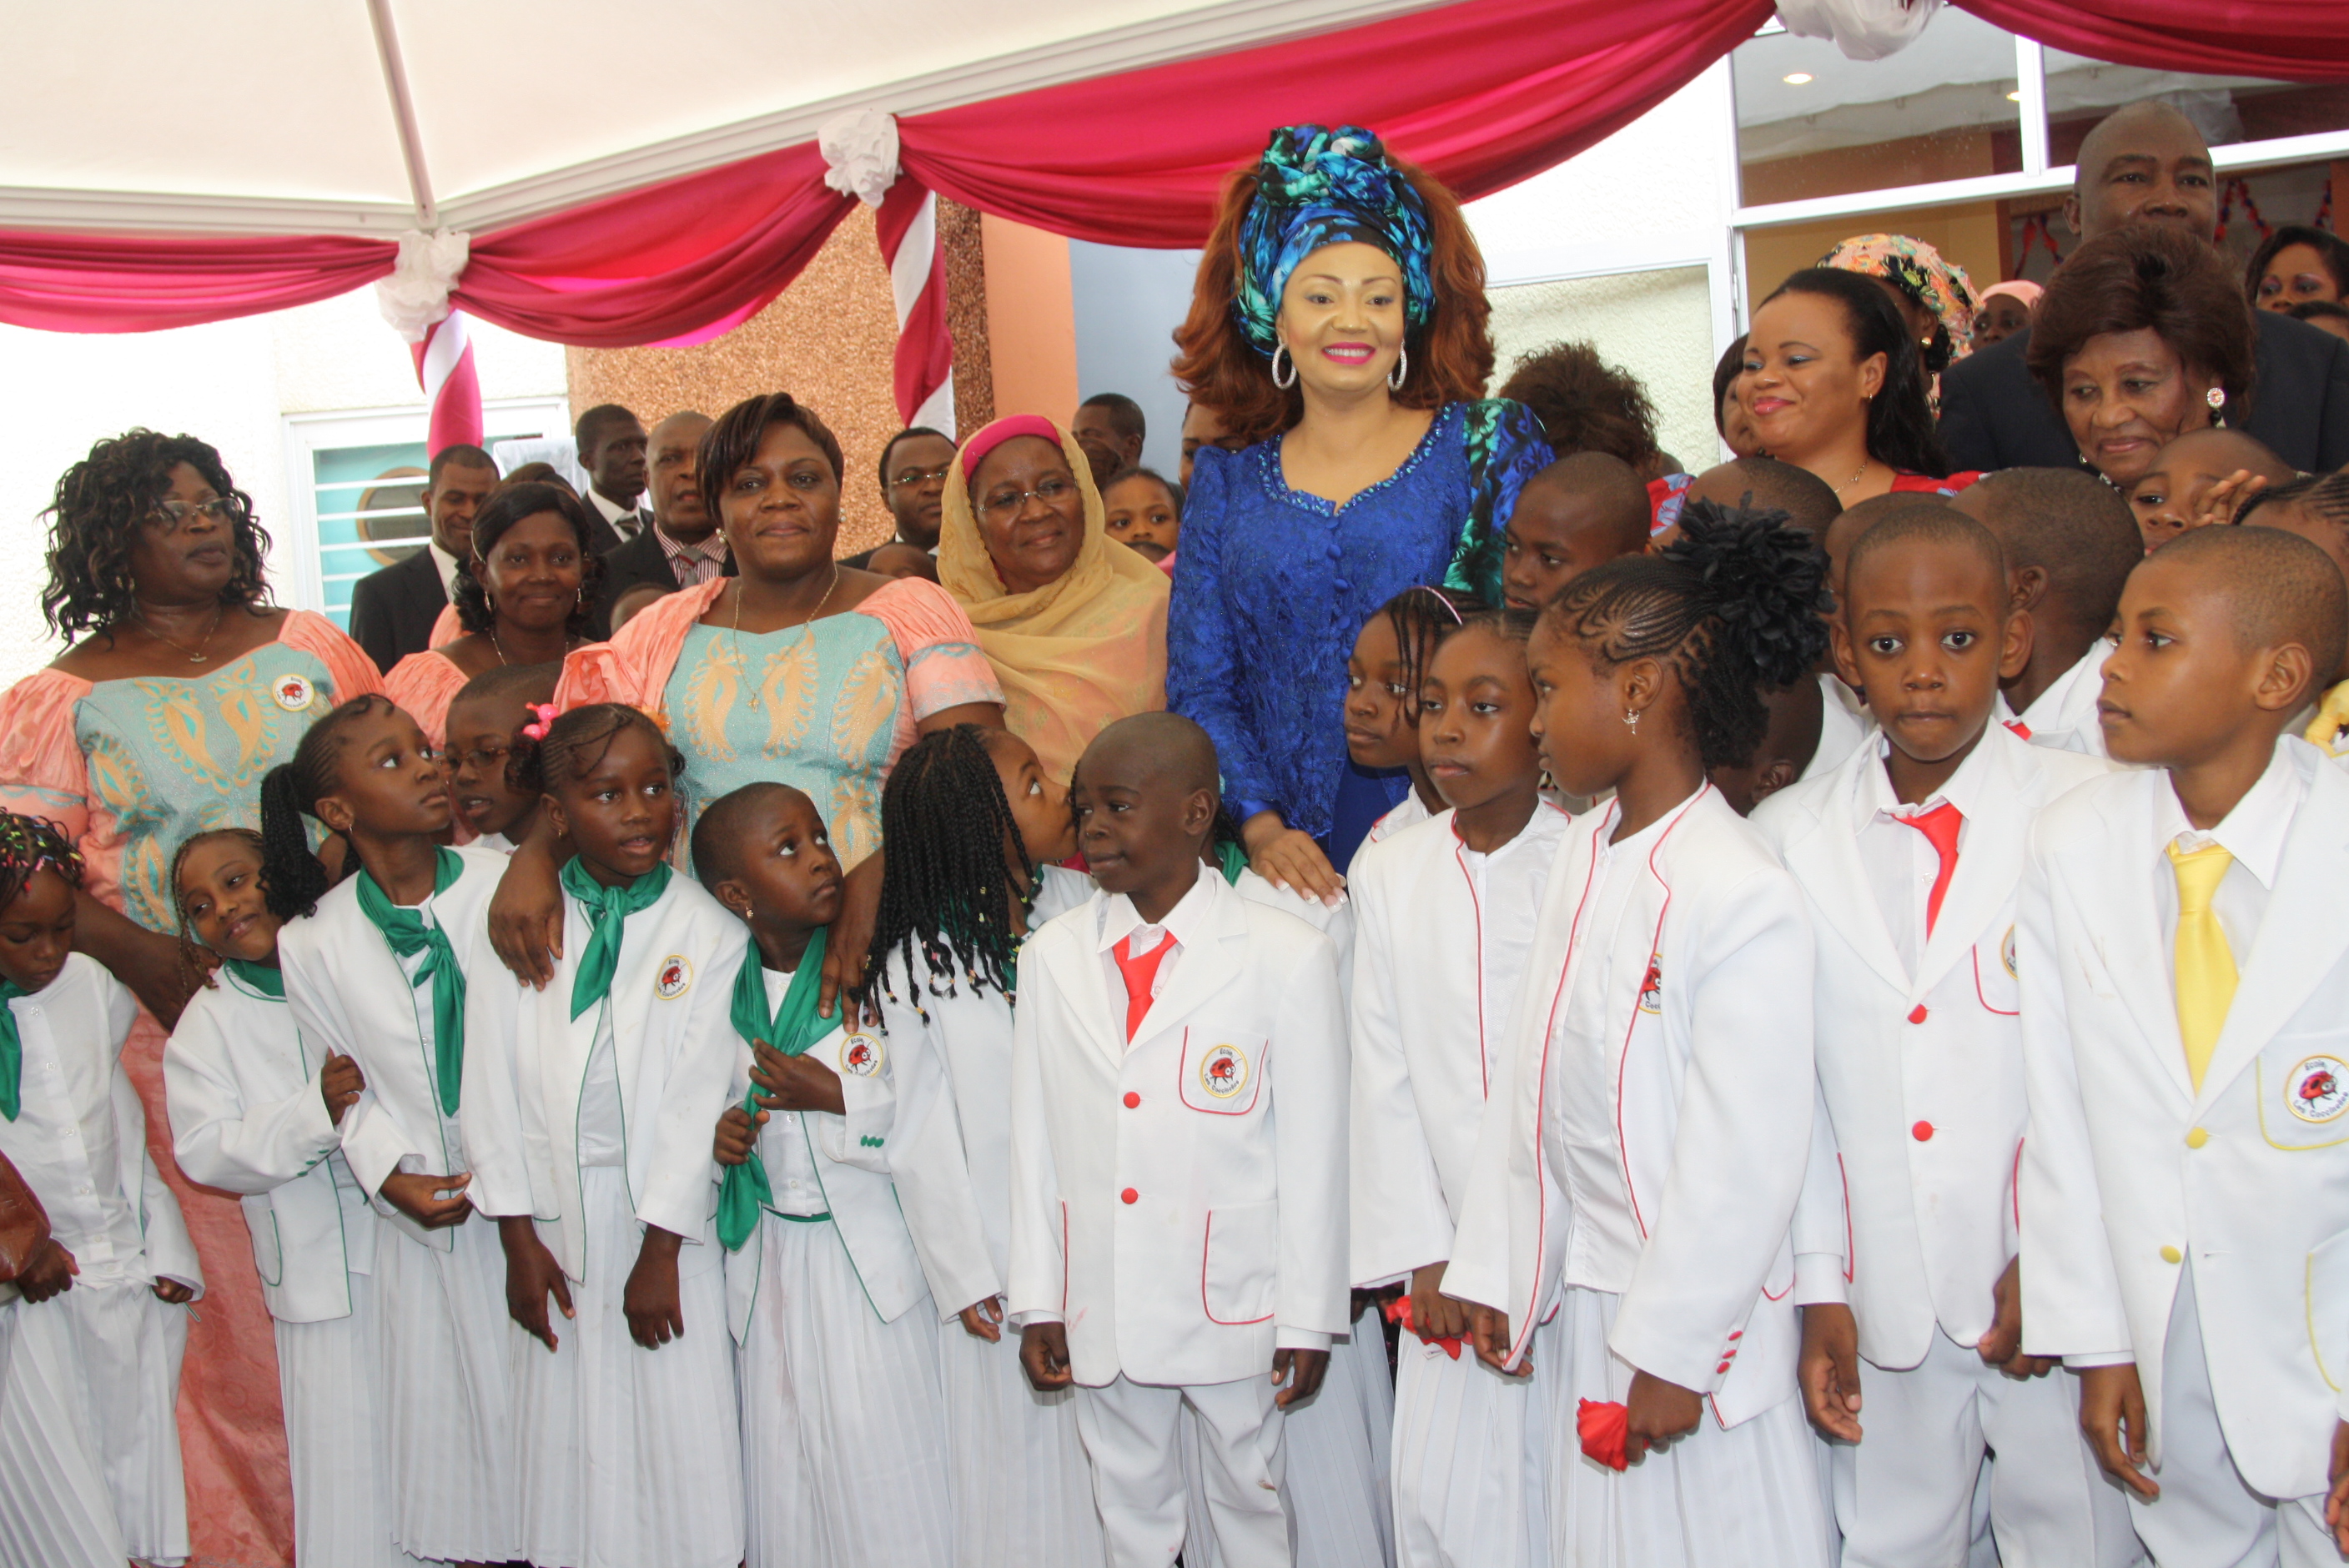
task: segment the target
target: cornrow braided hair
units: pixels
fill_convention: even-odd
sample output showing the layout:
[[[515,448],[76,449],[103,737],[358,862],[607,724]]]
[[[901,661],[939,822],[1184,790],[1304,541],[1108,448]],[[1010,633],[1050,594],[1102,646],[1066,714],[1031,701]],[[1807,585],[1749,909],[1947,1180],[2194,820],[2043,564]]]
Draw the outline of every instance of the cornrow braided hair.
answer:
[[[1466,617],[1485,610],[1485,602],[1472,593],[1448,587],[1421,584],[1407,588],[1387,602],[1378,613],[1386,616],[1395,637],[1404,671],[1402,706],[1409,723],[1417,723],[1420,694],[1434,649],[1464,625]]]
[[[83,859],[64,829],[50,819],[0,811],[0,909],[14,902],[36,873],[45,867],[55,872],[76,890],[84,884]]]
[[[59,479],[47,513],[51,529],[42,608],[49,627],[70,640],[89,630],[108,630],[134,614],[134,586],[129,562],[142,528],[170,490],[171,470],[184,462],[234,508],[228,536],[235,565],[218,599],[228,608],[263,603],[268,598],[263,562],[271,541],[254,519],[251,498],[236,489],[215,448],[189,435],[171,437],[137,428],[119,437],[100,440]]]
[[[531,795],[555,793],[595,769],[621,733],[634,729],[650,735],[664,751],[672,780],[684,771],[684,760],[657,720],[641,709],[625,704],[601,703],[574,707],[551,720],[543,738],[530,737],[527,725],[513,736],[505,771],[508,788]]]
[[[1522,646],[1526,645],[1539,619],[1539,611],[1504,606],[1498,608],[1481,610],[1468,615],[1461,624],[1460,630],[1483,630],[1501,640]]]
[[[1568,637],[1606,668],[1650,657],[1669,665],[1685,696],[1688,726],[1704,769],[1738,765],[1750,757],[1768,727],[1763,686],[1785,686],[1807,673],[1827,644],[1825,554],[1811,536],[1790,526],[1784,511],[1729,508],[1697,500],[1682,510],[1681,539],[1661,554],[1617,558],[1575,578],[1542,614],[1542,624]]]
[[[975,995],[990,987],[1016,1002],[1016,963],[1020,939],[1012,929],[1011,912],[1031,909],[1039,871],[1026,861],[1022,840],[981,726],[963,724],[920,738],[900,758],[884,788],[882,837],[887,850],[881,896],[866,969],[866,998],[881,985],[890,955],[898,954],[917,989],[926,972],[931,995],[952,996],[958,975]]]
[[[289,761],[272,768],[263,778],[260,791],[262,872],[266,906],[283,921],[315,913],[317,902],[335,883],[312,849],[302,818],[316,818],[318,800],[334,790],[339,780],[339,765],[348,744],[347,729],[356,720],[380,712],[398,711],[388,697],[371,693],[343,703],[317,719],[304,735]]]
[[[188,906],[180,879],[189,853],[202,844],[222,839],[239,840],[265,863],[267,848],[259,830],[236,827],[225,827],[198,831],[181,842],[171,860],[168,882],[178,923],[176,934],[180,950],[179,958],[183,981],[208,988],[215,986],[210,965],[203,962],[202,946],[190,929]],[[270,903],[265,878],[263,886],[264,903]]]

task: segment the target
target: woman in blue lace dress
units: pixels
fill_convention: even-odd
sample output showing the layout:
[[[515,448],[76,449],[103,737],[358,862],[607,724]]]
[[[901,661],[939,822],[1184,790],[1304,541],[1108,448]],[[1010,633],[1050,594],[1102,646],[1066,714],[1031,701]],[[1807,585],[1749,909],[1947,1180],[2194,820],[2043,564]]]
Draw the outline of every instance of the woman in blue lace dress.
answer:
[[[1423,171],[1389,156],[1368,130],[1298,126],[1275,132],[1260,161],[1232,177],[1201,266],[1174,371],[1195,403],[1250,445],[1234,453],[1206,447],[1197,453],[1170,612],[1168,707],[1198,720],[1213,738],[1253,866],[1272,882],[1333,901],[1346,863],[1373,820],[1402,798],[1409,779],[1360,771],[1347,758],[1341,719],[1347,654],[1362,622],[1408,585],[1450,582],[1498,603],[1499,537],[1524,480],[1551,460],[1537,421],[1523,406],[1481,397],[1494,364],[1482,263],[1455,198]]]

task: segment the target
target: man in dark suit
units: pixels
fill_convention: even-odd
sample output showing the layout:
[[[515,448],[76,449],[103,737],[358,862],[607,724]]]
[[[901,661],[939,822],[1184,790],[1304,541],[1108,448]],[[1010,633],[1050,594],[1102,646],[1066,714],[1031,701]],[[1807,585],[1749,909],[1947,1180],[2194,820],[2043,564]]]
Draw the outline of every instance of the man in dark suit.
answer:
[[[444,447],[431,458],[422,501],[431,528],[426,546],[405,559],[360,579],[354,584],[349,620],[350,634],[382,671],[388,672],[401,657],[429,649],[431,628],[450,598],[450,588],[458,562],[471,556],[472,522],[477,509],[497,485],[500,477],[493,459],[479,447],[459,443]]]
[[[649,585],[667,593],[735,572],[715,507],[707,505],[697,480],[698,444],[713,421],[698,412],[676,413],[656,426],[649,438],[652,523],[633,539],[605,554],[603,592],[592,629],[597,636],[607,634],[612,608],[629,591]]]
[[[2131,222],[2170,223],[2215,244],[2217,207],[2212,161],[2205,140],[2182,113],[2159,100],[2146,100],[2118,108],[2092,129],[2080,148],[2074,191],[2064,200],[2065,219],[2084,240]],[[2349,462],[2349,344],[2278,312],[2255,310],[2255,387],[2240,428],[2302,471],[2330,471]],[[1941,378],[1940,434],[1956,470],[2027,467],[2077,468],[2081,456],[2063,418],[2030,374],[2023,361],[2031,334],[2025,330],[1952,364]]]
[[[595,525],[590,535],[590,549],[600,556],[643,533],[652,521],[650,512],[638,508],[647,482],[647,433],[636,417],[623,406],[609,404],[593,407],[580,416],[574,429],[579,464],[591,480],[585,497]]]
[[[933,428],[915,426],[898,433],[885,446],[880,460],[880,484],[895,526],[894,540],[934,554],[937,546],[942,524],[944,484],[956,454],[955,441]],[[841,560],[843,567],[865,570],[875,550],[868,550]]]

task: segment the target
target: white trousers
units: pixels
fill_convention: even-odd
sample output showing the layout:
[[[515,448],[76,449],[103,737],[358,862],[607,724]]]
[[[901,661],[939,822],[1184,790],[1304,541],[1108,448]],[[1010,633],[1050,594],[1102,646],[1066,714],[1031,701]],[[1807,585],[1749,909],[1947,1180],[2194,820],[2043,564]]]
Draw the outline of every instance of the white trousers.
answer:
[[[1291,1523],[1280,1492],[1284,1477],[1283,1422],[1268,1374],[1220,1384],[1166,1387],[1135,1383],[1122,1377],[1103,1387],[1077,1387],[1077,1423],[1093,1474],[1094,1491],[1112,1568],[1165,1568],[1184,1551],[1186,1531],[1180,1417],[1186,1407],[1194,1415],[1216,1559],[1222,1568],[1291,1568]]]
[[[38,1305],[21,1302],[4,1309],[16,1316],[16,1339],[6,1383],[0,1390],[0,1563],[35,1568],[120,1568],[127,1558],[159,1564],[182,1563],[191,1553],[175,1409],[188,1308],[160,1302],[145,1280],[89,1284],[77,1280],[67,1291]]]
[[[2149,1504],[2131,1494],[2128,1501],[2138,1533],[2159,1568],[2312,1568],[2343,1562],[2323,1523],[2324,1493],[2282,1501],[2254,1492],[2233,1464],[2217,1413],[2209,1381],[2190,1267],[2183,1271],[2168,1328],[2164,1359],[2163,1460],[2155,1475],[2162,1494]]]
[[[1392,1454],[1396,1558],[1404,1568],[1543,1568],[1550,1560],[1547,1491],[1551,1460],[1548,1424],[1553,1398],[1550,1383],[1560,1376],[1555,1319],[1536,1327],[1530,1350],[1533,1371],[1522,1378],[1501,1375],[1464,1346],[1457,1360],[1406,1331],[1399,1345]]]
[[[1925,1359],[1916,1367],[1891,1371],[1866,1363],[1861,1373],[1863,1440],[1829,1445],[1835,1517],[1843,1535],[1842,1568],[1951,1568],[1967,1561],[1975,1529],[1977,1484],[1986,1467],[1990,1532],[2004,1568],[2126,1568],[2143,1560],[2120,1489],[2103,1475],[2078,1426],[2078,1380],[2060,1371],[2034,1379],[2011,1378],[1936,1329]]]

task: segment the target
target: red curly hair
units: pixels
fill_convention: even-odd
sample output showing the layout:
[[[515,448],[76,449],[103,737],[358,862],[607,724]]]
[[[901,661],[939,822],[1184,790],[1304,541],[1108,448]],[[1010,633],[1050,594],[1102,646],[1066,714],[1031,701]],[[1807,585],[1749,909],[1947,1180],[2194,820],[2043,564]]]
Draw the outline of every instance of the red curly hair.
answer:
[[[1302,417],[1302,394],[1295,385],[1283,391],[1272,382],[1269,360],[1251,346],[1232,316],[1241,259],[1240,231],[1258,185],[1257,164],[1250,163],[1226,177],[1214,226],[1197,273],[1192,306],[1174,336],[1179,352],[1171,368],[1193,403],[1214,412],[1227,434],[1253,445],[1292,426]],[[1408,328],[1405,341],[1411,361],[1406,384],[1392,397],[1402,407],[1428,409],[1483,397],[1495,364],[1483,261],[1456,196],[1422,168],[1390,154],[1387,160],[1419,193],[1425,207],[1432,250],[1428,269],[1434,294],[1428,325]]]

